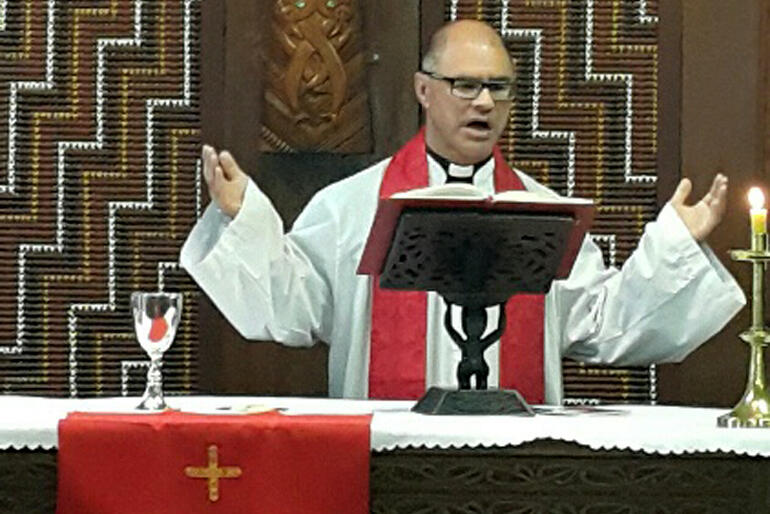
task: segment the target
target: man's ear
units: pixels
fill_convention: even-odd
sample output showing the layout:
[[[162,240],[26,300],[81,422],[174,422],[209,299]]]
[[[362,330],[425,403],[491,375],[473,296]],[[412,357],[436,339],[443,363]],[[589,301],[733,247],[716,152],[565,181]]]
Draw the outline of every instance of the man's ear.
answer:
[[[429,104],[428,99],[428,84],[425,76],[419,72],[414,73],[414,81],[415,95],[418,101],[423,109],[427,109]]]

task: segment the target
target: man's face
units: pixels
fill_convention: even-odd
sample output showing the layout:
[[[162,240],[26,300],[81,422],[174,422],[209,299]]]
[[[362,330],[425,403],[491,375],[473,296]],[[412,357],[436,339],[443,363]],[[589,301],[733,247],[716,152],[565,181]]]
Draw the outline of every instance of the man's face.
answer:
[[[426,142],[430,148],[446,158],[459,164],[473,164],[488,157],[506,124],[511,101],[494,101],[486,88],[474,99],[465,99],[454,96],[447,81],[433,78],[418,72],[415,77],[415,87],[418,99],[426,112]],[[463,78],[485,80],[512,80],[512,67],[507,52],[500,45],[477,39],[450,37],[439,57],[435,70],[427,70],[449,78]]]

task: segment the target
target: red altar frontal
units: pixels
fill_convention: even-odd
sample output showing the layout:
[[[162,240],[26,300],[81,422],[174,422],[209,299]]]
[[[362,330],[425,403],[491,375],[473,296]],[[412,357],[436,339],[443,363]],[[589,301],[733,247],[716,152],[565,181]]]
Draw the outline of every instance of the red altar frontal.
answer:
[[[119,414],[73,413],[59,423],[58,484],[57,514],[171,514],[263,512],[274,514],[338,512],[352,514],[369,512],[370,416],[303,416],[283,415],[274,411],[248,415],[203,415],[170,411],[157,414]]]

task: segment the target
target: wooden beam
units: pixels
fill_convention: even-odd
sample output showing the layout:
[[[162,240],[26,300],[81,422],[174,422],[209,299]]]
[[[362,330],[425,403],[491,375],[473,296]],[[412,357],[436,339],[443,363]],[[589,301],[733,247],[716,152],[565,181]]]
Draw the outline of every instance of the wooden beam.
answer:
[[[659,209],[669,199],[681,177],[681,114],[682,92],[682,6],[680,0],[658,3],[659,29],[658,50],[659,61],[658,92],[658,113],[657,196]]]

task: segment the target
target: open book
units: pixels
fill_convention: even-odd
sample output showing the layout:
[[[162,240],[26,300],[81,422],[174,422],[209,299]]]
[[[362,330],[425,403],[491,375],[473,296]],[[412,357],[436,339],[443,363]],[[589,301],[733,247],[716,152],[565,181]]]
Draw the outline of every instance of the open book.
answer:
[[[588,199],[569,197],[563,197],[558,195],[524,190],[513,190],[503,191],[490,196],[474,185],[466,183],[450,183],[441,185],[410,190],[394,194],[390,198],[394,200],[424,199],[466,201],[486,201],[497,202],[550,204],[581,205],[592,205],[592,201]]]
[[[381,271],[391,245],[401,212],[406,209],[434,209],[508,212],[544,216],[568,216],[574,219],[575,223],[569,237],[562,264],[557,278],[565,278],[575,258],[594,216],[594,206],[591,200],[523,190],[510,190],[488,195],[474,185],[463,183],[452,183],[396,193],[390,197],[380,199],[373,223],[357,270],[358,274],[378,275]]]

